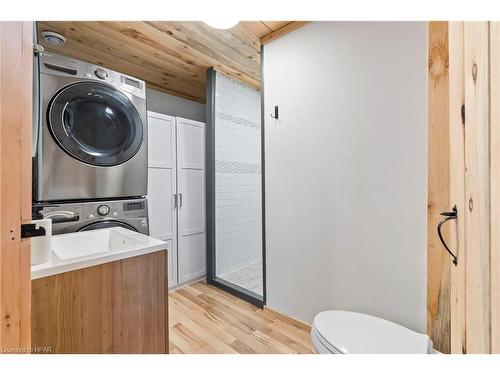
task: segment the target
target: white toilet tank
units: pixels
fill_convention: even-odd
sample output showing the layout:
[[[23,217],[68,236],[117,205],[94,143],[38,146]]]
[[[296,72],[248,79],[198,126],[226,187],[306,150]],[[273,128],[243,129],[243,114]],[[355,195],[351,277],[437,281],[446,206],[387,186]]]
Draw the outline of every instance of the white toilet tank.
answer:
[[[333,310],[319,313],[314,319],[311,334],[314,347],[318,353],[334,354],[422,354],[433,353],[432,342],[427,335],[415,332],[396,323],[365,314],[347,311],[337,311]]]

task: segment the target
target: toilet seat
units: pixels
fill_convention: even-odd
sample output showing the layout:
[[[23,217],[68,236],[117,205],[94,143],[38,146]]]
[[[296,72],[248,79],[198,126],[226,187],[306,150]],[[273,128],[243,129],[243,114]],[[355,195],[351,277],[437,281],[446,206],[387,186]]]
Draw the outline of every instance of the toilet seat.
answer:
[[[425,354],[432,351],[432,343],[427,335],[418,333],[395,323],[376,317],[361,313],[346,311],[325,311],[320,313],[314,318],[311,335],[314,346],[318,353],[353,354]]]

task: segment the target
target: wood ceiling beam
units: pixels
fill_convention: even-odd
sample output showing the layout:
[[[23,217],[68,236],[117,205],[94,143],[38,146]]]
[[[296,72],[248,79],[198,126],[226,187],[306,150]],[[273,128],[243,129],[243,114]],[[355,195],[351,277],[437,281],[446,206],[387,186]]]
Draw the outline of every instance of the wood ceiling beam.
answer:
[[[257,37],[262,38],[263,36],[273,32],[273,30],[271,29],[262,22],[260,21],[241,21],[239,24],[241,25],[257,36]]]
[[[288,24],[294,22],[292,21],[260,21],[263,23],[274,32]]]
[[[266,35],[261,38],[261,44],[264,45],[289,33],[309,23],[309,21],[293,21],[274,31]]]
[[[249,30],[239,22],[234,28],[230,29],[231,34],[238,38],[247,44],[255,50],[260,53],[261,46],[260,37],[255,34]]]

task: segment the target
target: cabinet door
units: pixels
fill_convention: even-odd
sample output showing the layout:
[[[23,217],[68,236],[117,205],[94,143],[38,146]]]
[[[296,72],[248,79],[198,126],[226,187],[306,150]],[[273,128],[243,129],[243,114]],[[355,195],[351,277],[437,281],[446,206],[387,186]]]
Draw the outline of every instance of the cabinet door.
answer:
[[[165,240],[167,243],[168,259],[167,264],[168,268],[167,272],[168,278],[168,288],[171,289],[178,285],[177,272],[177,245],[176,247],[177,242],[175,237],[172,239]]]
[[[172,239],[175,235],[175,226],[176,222],[175,213],[174,191],[175,187],[175,170],[166,168],[148,168],[148,202],[149,224],[149,231],[151,236],[161,239]]]
[[[165,115],[152,112],[148,112],[148,166],[158,168],[175,168],[176,157],[175,150],[175,118],[170,116]]]
[[[177,284],[177,254],[176,239],[177,235],[176,230],[177,223],[176,212],[174,205],[175,173],[174,169],[162,168],[148,168],[148,204],[149,226],[150,237],[151,236],[168,242],[168,284],[170,288]]]
[[[175,118],[156,113],[148,112],[148,129],[149,133],[148,142],[148,202],[149,232],[151,236],[168,242],[168,269],[169,287],[174,287],[177,283],[177,217],[174,196],[176,192],[176,157]]]
[[[200,277],[206,274],[206,250],[205,227],[205,124],[200,122],[177,118],[177,149],[178,183],[179,204],[178,211],[178,279],[180,284]]]

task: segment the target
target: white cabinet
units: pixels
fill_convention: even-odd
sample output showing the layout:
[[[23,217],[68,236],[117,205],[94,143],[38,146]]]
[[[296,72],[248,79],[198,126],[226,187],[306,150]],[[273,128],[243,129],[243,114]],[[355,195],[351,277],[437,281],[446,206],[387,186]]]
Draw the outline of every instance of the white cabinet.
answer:
[[[182,283],[203,276],[206,272],[205,210],[205,124],[200,122],[177,118],[177,169],[179,202],[178,209],[178,281]]]
[[[148,112],[148,203],[149,231],[151,236],[168,242],[168,285],[174,287],[177,283],[177,214],[175,210],[174,195],[177,189],[176,172],[176,121],[174,117],[156,113]]]
[[[169,286],[172,287],[204,276],[206,268],[205,211],[205,123],[169,116],[148,111],[148,202],[150,235],[159,239],[167,241],[169,252]]]
[[[174,117],[152,112],[148,112],[148,166],[154,168],[176,168],[176,119]]]

